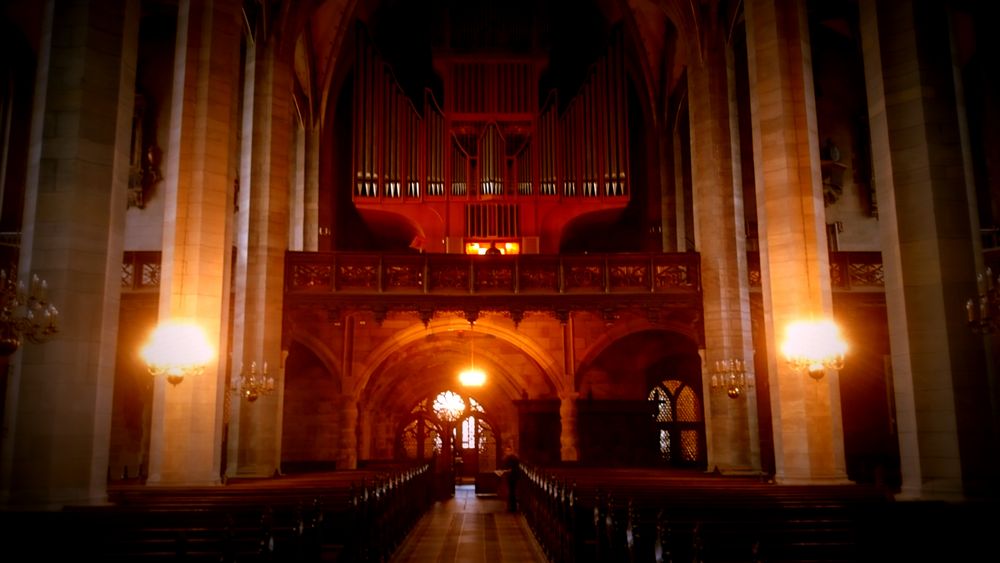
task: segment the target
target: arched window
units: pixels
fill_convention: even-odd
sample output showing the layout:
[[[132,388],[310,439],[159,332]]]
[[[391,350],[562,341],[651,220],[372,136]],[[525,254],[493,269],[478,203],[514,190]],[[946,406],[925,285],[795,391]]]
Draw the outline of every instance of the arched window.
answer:
[[[668,379],[653,387],[648,394],[648,399],[655,403],[654,415],[658,431],[659,441],[659,452],[661,460],[671,465],[690,466],[701,464],[705,462],[704,433],[704,423],[701,399],[697,392],[685,382],[674,379]]]

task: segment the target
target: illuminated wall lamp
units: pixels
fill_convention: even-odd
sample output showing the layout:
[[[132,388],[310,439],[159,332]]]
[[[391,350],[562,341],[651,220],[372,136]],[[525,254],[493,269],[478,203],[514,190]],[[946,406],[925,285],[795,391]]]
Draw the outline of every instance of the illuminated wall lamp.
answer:
[[[176,385],[186,377],[200,375],[208,364],[214,357],[214,352],[203,329],[195,322],[175,319],[162,323],[155,328],[146,344],[139,353],[153,376],[164,376],[169,383]]]
[[[836,324],[829,320],[805,320],[790,323],[786,328],[785,339],[781,346],[782,355],[793,369],[800,372],[806,372],[814,379],[818,380],[823,377],[826,369],[841,370],[848,347]]]

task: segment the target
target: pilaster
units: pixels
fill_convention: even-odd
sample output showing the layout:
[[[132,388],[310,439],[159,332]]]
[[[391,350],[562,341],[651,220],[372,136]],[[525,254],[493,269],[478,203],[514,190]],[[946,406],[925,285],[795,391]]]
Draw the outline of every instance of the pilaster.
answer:
[[[160,378],[154,386],[148,483],[185,485],[218,484],[221,478],[223,404],[226,388],[223,367],[226,347],[222,338],[229,315],[224,312],[225,273],[231,254],[231,239],[228,230],[233,180],[232,144],[236,134],[232,116],[237,97],[234,87],[239,76],[240,4],[234,0],[183,0],[179,3],[170,138],[164,165],[164,228],[159,319],[188,318],[199,323],[218,352],[202,374],[172,385]]]
[[[48,282],[48,297],[60,311],[60,331],[48,342],[38,345],[26,341],[10,360],[13,364],[7,391],[3,433],[2,504],[49,508],[69,504],[105,503],[120,291],[120,277],[138,37],[139,3],[110,0],[83,2],[45,2],[42,14],[25,197],[18,277],[26,283],[34,273]]]
[[[244,147],[242,151],[241,177],[248,179],[248,190],[241,190],[238,220],[236,275],[236,317],[234,321],[234,354],[233,377],[238,380],[241,368],[254,362],[261,367],[266,361],[271,368],[281,368],[270,372],[279,390],[284,383],[281,346],[283,302],[284,259],[289,221],[289,176],[292,143],[291,72],[276,54],[276,41],[259,37],[247,50],[246,85],[244,99]],[[240,406],[238,423],[230,429],[229,440],[239,440],[238,456],[229,462],[237,464],[236,474],[266,476],[273,474],[280,466],[281,418],[280,393],[261,395],[252,403],[244,400]]]
[[[560,421],[561,425],[560,440],[560,459],[564,462],[579,461],[577,417],[577,411],[576,400],[580,394],[573,392],[568,392],[560,395]]]
[[[708,44],[701,53],[701,61],[690,66],[688,76],[693,188],[696,244],[701,256],[702,285],[707,366],[713,366],[716,360],[741,359],[750,371],[746,376],[753,378],[753,352],[746,253],[746,236],[732,52],[719,33],[708,33]],[[702,387],[705,407],[708,468],[728,472],[760,471],[760,460],[755,388],[747,388],[739,398],[732,399],[725,393],[715,393],[708,384]],[[711,374],[704,368],[703,377],[707,383]]]
[[[970,223],[970,192],[964,171],[961,128],[951,59],[929,53],[948,53],[952,49],[947,10],[942,2],[884,2],[869,0],[859,5],[872,141],[873,162],[879,205],[886,293],[902,480],[902,497],[955,499],[996,489],[997,450],[991,420],[983,341],[967,328],[963,302],[975,292],[977,246]]]
[[[798,319],[832,318],[832,298],[822,190],[809,31],[804,3],[793,0],[752,0],[746,3],[750,98],[764,309],[772,314],[764,318],[774,438],[776,480],[780,483],[837,483],[846,481],[846,473],[838,372],[829,370],[819,381],[795,371],[777,355],[786,325]]]

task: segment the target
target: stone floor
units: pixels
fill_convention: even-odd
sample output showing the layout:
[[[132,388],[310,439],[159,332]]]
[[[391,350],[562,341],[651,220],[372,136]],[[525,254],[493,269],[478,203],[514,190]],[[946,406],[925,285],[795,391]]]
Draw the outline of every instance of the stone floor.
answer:
[[[546,559],[521,514],[507,512],[505,501],[494,496],[476,495],[474,485],[457,485],[455,496],[447,501],[437,502],[420,520],[394,554],[388,563],[545,563]]]

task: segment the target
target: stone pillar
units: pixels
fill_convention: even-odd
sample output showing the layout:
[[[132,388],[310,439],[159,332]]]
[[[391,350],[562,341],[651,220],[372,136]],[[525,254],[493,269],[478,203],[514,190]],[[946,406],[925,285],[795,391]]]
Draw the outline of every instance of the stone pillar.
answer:
[[[305,138],[304,213],[304,219],[302,227],[304,238],[304,251],[319,251],[319,172],[321,157],[320,147],[321,143],[320,126],[316,124],[306,126]]]
[[[676,169],[678,165],[674,158],[673,133],[670,127],[660,127],[656,133],[659,151],[658,158],[659,183],[660,189],[658,203],[660,214],[660,252],[678,252],[677,229],[677,202]]]
[[[373,426],[372,415],[369,408],[363,408],[360,413],[359,430],[360,437],[358,450],[360,459],[365,460],[369,460],[374,458],[373,453],[373,444],[376,435]]]
[[[948,14],[942,2],[860,2],[860,18],[872,140],[873,163],[879,208],[901,469],[903,497],[952,499],[976,495],[992,488],[997,474],[996,436],[991,432],[989,394],[982,340],[968,330],[963,303],[976,292],[975,280],[977,244],[970,231],[970,197],[963,171],[963,160],[951,57],[929,57],[925,54],[950,52]]]
[[[291,186],[290,191],[291,222],[289,232],[289,250],[319,251],[319,192],[320,146],[321,138],[319,125],[309,123],[310,116],[305,116],[306,123],[295,121],[294,160],[290,177]]]
[[[776,479],[779,483],[840,483],[846,481],[846,474],[838,372],[830,370],[818,381],[794,370],[777,354],[788,323],[805,318],[832,318],[832,296],[826,235],[824,203],[821,188],[819,148],[808,26],[804,3],[794,0],[752,0],[745,3],[751,111],[764,309],[771,313],[764,318],[774,439]]]
[[[288,250],[293,251],[304,251],[304,233],[302,227],[305,223],[305,167],[306,133],[304,128],[299,120],[295,120],[294,133],[294,143],[290,174],[289,221],[289,239]]]
[[[672,134],[673,188],[674,203],[672,211],[674,230],[671,234],[676,238],[673,251],[682,252],[688,251],[688,233],[689,225],[687,219],[687,209],[691,206],[686,197],[686,187],[690,179],[690,168],[689,161],[690,151],[686,136],[681,133],[687,131],[687,116],[678,116],[679,122],[672,130]]]
[[[47,281],[49,298],[60,311],[60,331],[50,341],[39,345],[24,341],[13,357],[4,417],[0,504],[43,508],[105,502],[120,292],[120,276],[136,67],[139,3],[109,0],[70,3],[47,1],[42,8],[30,139],[19,139],[29,144],[18,278],[27,283],[32,273]],[[11,263],[0,266],[10,272]]]
[[[241,370],[255,362],[259,371],[266,361],[279,388],[283,384],[281,354],[281,327],[283,308],[284,262],[289,220],[289,186],[292,140],[291,71],[277,55],[277,41],[260,37],[247,47],[244,96],[243,137],[241,176],[247,179],[248,189],[241,190],[237,223],[237,256],[235,280],[235,309],[232,377],[238,382]],[[235,474],[243,476],[270,476],[280,466],[280,404],[276,393],[261,395],[255,402],[241,401],[237,425],[230,429],[230,440],[238,440],[239,448],[229,463],[236,463]]]
[[[577,410],[576,401],[579,395],[577,392],[565,392],[560,394],[560,420],[561,424],[560,441],[560,458],[563,462],[579,460],[577,417]]]
[[[693,190],[696,244],[701,256],[701,263],[707,367],[711,368],[717,360],[741,359],[749,369],[748,378],[753,378],[753,352],[746,253],[746,233],[735,92],[733,52],[726,44],[724,34],[710,31],[706,33],[708,45],[702,50],[700,61],[689,66],[688,77]],[[760,472],[760,453],[755,388],[747,388],[739,398],[732,399],[724,392],[715,394],[709,384],[703,385],[709,470],[715,468],[724,473]],[[707,368],[702,377],[707,384],[712,374]]]
[[[337,469],[356,469],[358,458],[358,440],[357,433],[359,412],[357,400],[347,394],[340,398],[340,427],[339,446],[337,450]]]
[[[188,318],[200,323],[218,352],[202,374],[172,385],[159,378],[154,385],[148,484],[194,485],[219,484],[225,379],[220,366],[226,347],[222,339],[227,320],[228,289],[223,281],[231,255],[231,237],[227,230],[232,209],[233,144],[237,136],[232,117],[238,96],[240,28],[240,4],[235,0],[182,0],[179,4],[169,147],[166,151],[164,167],[164,226],[159,319]]]

